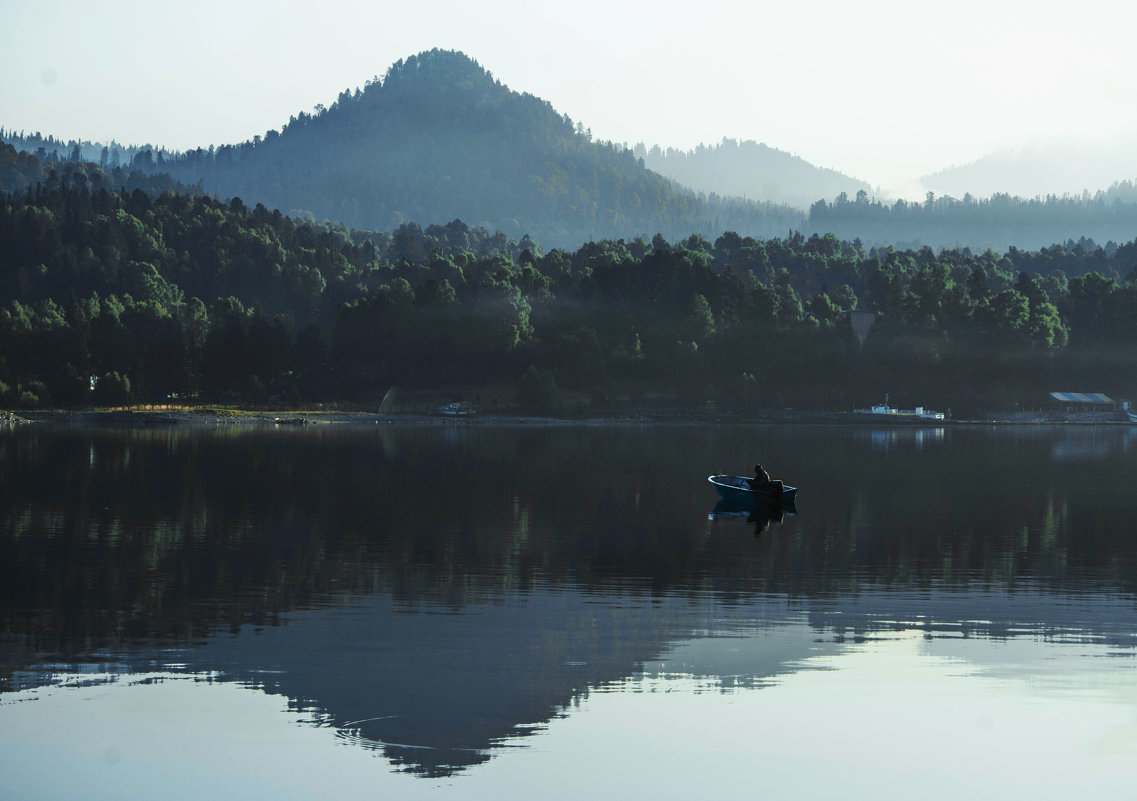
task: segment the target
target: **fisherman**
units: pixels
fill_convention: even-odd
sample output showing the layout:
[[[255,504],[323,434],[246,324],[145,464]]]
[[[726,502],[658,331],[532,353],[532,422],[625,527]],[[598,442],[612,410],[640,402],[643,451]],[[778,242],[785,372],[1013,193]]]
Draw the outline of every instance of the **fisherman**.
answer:
[[[755,476],[750,483],[752,490],[761,490],[769,488],[771,483],[771,479],[768,473],[761,464],[755,464]]]

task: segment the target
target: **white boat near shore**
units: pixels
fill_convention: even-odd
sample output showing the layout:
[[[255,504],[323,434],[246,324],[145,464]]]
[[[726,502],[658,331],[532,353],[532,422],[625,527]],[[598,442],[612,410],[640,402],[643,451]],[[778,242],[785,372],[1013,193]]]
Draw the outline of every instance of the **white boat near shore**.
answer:
[[[456,416],[460,417],[471,416],[476,413],[476,409],[472,406],[464,402],[452,402],[444,405],[436,410],[437,414],[445,416]]]
[[[891,407],[886,396],[884,404],[873,405],[870,409],[854,409],[854,414],[871,415],[896,419],[944,421],[945,413],[935,411],[919,406],[911,410],[904,410]]]

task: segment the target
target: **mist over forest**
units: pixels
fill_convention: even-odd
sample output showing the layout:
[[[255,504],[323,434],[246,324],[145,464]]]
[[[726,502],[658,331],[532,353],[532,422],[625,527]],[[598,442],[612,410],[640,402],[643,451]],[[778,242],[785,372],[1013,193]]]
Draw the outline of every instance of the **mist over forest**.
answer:
[[[1137,202],[1134,180],[1137,176],[1137,145],[1125,138],[1092,146],[1069,143],[1039,144],[995,151],[969,163],[949,166],[920,178],[919,183],[924,189],[940,195],[986,197],[999,194],[1030,198],[1063,197],[1088,198],[1102,193],[1109,202],[1115,199],[1125,203]]]

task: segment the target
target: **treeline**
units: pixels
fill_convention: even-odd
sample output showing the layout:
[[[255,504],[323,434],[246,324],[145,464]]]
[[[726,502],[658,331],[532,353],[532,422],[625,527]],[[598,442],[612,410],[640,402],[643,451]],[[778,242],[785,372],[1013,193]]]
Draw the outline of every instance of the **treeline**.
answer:
[[[125,189],[129,192],[139,189],[155,197],[165,191],[199,195],[203,191],[200,183],[189,185],[176,181],[165,173],[149,173],[121,166],[105,168],[88,161],[76,160],[59,161],[45,160],[7,144],[0,143],[0,192],[22,193],[38,184],[51,189],[59,187],[63,183],[76,187]]]
[[[929,192],[923,202],[896,201],[889,204],[872,198],[862,189],[852,198],[842,191],[831,203],[820,199],[810,207],[806,230],[833,233],[840,238],[860,238],[866,242],[894,244],[899,247],[968,247],[975,250],[1038,249],[1073,238],[1087,238],[1102,242],[1125,242],[1137,234],[1137,204],[1134,199],[1132,182],[1115,183],[1109,190],[1070,196],[1025,199],[1004,194],[996,194],[988,198],[937,196]]]
[[[115,404],[182,398],[294,404],[341,400],[375,403],[393,386],[459,393],[478,387],[516,388],[519,404],[536,409],[567,403],[611,410],[659,405],[744,411],[786,406],[839,409],[868,404],[888,391],[895,402],[949,407],[961,414],[993,406],[1040,403],[1056,387],[1132,395],[1137,355],[1137,242],[1103,249],[1090,241],[1036,251],[989,252],[873,249],[829,235],[758,239],[728,233],[716,238],[602,240],[568,252],[454,221],[446,225],[401,224],[390,235],[294,220],[275,211],[200,195],[114,191],[75,176],[0,198],[0,402],[8,406]],[[862,345],[848,320],[849,309],[873,310],[877,319]]]
[[[101,169],[112,172],[115,168],[129,169],[134,158],[144,151],[150,151],[152,159],[163,160],[170,155],[169,151],[149,145],[124,145],[113,140],[107,144],[82,140],[62,140],[50,134],[46,136],[39,132],[17,131],[0,127],[0,143],[15,145],[20,149],[42,162],[53,166],[61,164],[86,162],[98,164]]]

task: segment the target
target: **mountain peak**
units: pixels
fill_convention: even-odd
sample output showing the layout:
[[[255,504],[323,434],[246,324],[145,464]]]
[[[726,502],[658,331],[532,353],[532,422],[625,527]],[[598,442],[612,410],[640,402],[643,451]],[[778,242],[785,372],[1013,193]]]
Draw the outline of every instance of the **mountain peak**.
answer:
[[[383,88],[390,90],[403,86],[421,84],[435,85],[440,84],[481,83],[487,85],[500,85],[494,79],[491,73],[480,65],[477,61],[460,51],[444,50],[436,48],[397,61],[387,71],[383,81]]]

